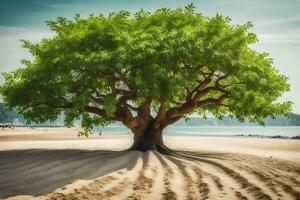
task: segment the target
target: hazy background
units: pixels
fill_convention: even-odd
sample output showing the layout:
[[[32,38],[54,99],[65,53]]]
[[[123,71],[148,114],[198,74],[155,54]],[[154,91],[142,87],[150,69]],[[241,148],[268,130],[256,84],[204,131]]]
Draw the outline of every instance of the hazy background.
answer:
[[[201,0],[197,1],[155,0],[154,1],[122,0],[115,1],[111,0],[60,0],[62,1],[54,0],[0,0],[0,72],[7,72],[21,67],[19,60],[25,58],[30,58],[29,53],[22,49],[19,39],[27,39],[31,41],[38,42],[44,37],[51,37],[51,33],[44,22],[50,19],[54,19],[59,16],[70,18],[74,17],[76,13],[80,13],[83,18],[93,13],[96,14],[102,13],[106,14],[112,11],[122,10],[122,9],[134,12],[142,8],[145,10],[150,11],[163,7],[173,8],[182,7],[193,2],[197,10],[205,15],[212,16],[218,13],[231,17],[234,23],[244,23],[248,21],[253,21],[254,25],[253,31],[258,35],[259,43],[253,47],[257,50],[267,52],[274,58],[274,66],[283,74],[289,77],[289,82],[291,85],[291,91],[283,96],[280,101],[290,100],[294,103],[292,111],[296,113],[300,113],[300,72],[299,64],[300,60],[300,0],[254,0],[250,1],[234,0]],[[0,84],[3,84],[3,77],[0,75]]]

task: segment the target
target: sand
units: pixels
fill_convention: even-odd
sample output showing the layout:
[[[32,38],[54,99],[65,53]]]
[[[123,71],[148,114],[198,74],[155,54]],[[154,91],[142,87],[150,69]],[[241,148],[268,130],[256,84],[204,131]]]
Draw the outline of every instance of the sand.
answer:
[[[164,156],[154,151],[149,151],[144,153],[136,151],[122,151],[130,146],[132,140],[131,136],[123,135],[93,135],[88,138],[76,136],[77,130],[62,128],[38,128],[34,129],[26,128],[0,130],[0,198],[17,199],[147,199],[268,199],[300,199],[300,141],[280,139],[244,138],[232,138],[188,136],[168,136],[164,138],[167,145],[173,149],[177,149],[180,156]]]

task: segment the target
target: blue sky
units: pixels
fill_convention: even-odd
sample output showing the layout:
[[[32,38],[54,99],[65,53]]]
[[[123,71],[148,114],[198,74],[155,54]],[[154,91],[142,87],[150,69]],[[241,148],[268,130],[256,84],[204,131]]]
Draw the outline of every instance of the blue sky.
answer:
[[[293,108],[293,112],[300,113],[300,11],[300,0],[222,0],[201,0],[197,1],[173,0],[155,0],[151,1],[133,0],[60,0],[0,0],[0,72],[7,72],[21,67],[19,60],[25,58],[30,58],[29,53],[22,49],[19,40],[22,39],[28,39],[36,43],[45,37],[51,37],[52,34],[45,24],[45,20],[54,19],[59,16],[70,18],[74,17],[76,13],[80,13],[83,17],[93,13],[96,14],[102,13],[106,14],[113,11],[122,10],[126,10],[134,12],[141,8],[150,11],[163,7],[173,8],[182,7],[192,2],[196,6],[196,10],[205,15],[212,16],[218,13],[231,17],[234,23],[244,23],[248,21],[253,21],[254,25],[252,31],[258,35],[259,41],[253,48],[259,51],[263,51],[269,53],[274,60],[274,66],[283,74],[289,77],[289,82],[291,85],[291,91],[283,96],[279,101],[290,100],[294,102]],[[0,84],[3,84],[3,79],[0,75]]]

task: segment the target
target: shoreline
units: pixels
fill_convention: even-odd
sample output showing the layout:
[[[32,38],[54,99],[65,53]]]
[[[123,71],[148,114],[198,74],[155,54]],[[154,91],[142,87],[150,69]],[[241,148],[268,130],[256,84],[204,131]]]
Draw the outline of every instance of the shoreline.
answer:
[[[77,149],[86,150],[124,150],[129,148],[133,141],[133,134],[111,134],[103,132],[103,135],[92,134],[88,137],[83,136],[77,137],[78,129],[72,128],[38,128],[34,129],[26,128],[16,128],[14,129],[8,129],[0,131],[0,151],[14,150],[39,149]],[[163,137],[166,145],[173,149],[179,150],[223,152],[234,153],[241,153],[265,157],[271,157],[281,159],[300,161],[300,144],[299,140],[293,139],[278,138],[258,137],[254,136],[250,137],[246,136],[216,136],[178,135],[165,134]]]
[[[284,134],[267,135],[257,134],[253,134],[249,133],[245,134],[227,133],[212,133],[198,132],[200,133],[195,132],[191,133],[192,132],[186,132],[182,133],[178,132],[171,132],[167,130],[164,134],[167,136],[186,136],[191,137],[189,136],[208,137],[223,137],[228,138],[226,137],[249,138],[262,138],[279,139],[283,139],[300,140],[300,132],[296,135],[291,136],[287,136]],[[36,130],[53,129],[51,130],[62,129],[67,129],[78,130],[78,128],[74,127],[69,128],[67,127],[46,127],[48,126],[43,127],[39,126],[35,127],[22,126],[20,127],[4,128],[0,129],[0,135],[1,136],[3,132],[12,132],[12,130],[27,130],[26,133],[29,130],[33,131]],[[133,134],[130,132],[110,131],[102,130],[103,134],[101,135],[122,135],[127,136]],[[88,136],[95,135],[99,135],[99,131],[92,131],[92,133]],[[219,127],[217,126],[205,126],[205,128],[210,127]],[[294,127],[296,128],[300,128],[300,127],[296,126]],[[293,127],[287,126],[291,129]],[[238,126],[240,127],[238,128],[242,127],[244,126]],[[285,126],[280,126],[281,127],[285,128],[283,127]],[[227,126],[225,127],[229,127],[231,126]],[[181,127],[182,129],[182,126],[178,126]]]

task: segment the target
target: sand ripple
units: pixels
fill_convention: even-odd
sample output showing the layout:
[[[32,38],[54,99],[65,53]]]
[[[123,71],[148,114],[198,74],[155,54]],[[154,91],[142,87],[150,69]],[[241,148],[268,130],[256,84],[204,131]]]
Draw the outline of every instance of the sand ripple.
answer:
[[[162,199],[170,200],[183,199],[237,199],[241,200],[252,199],[266,200],[275,199],[300,199],[300,168],[299,163],[239,154],[187,152],[178,152],[181,156],[165,156],[151,150],[145,153],[135,152],[93,151],[69,150],[27,150],[25,151],[14,151],[0,152],[0,198],[21,199],[49,199],[54,200],[63,199],[67,200],[86,199],[113,199],[117,200]]]

